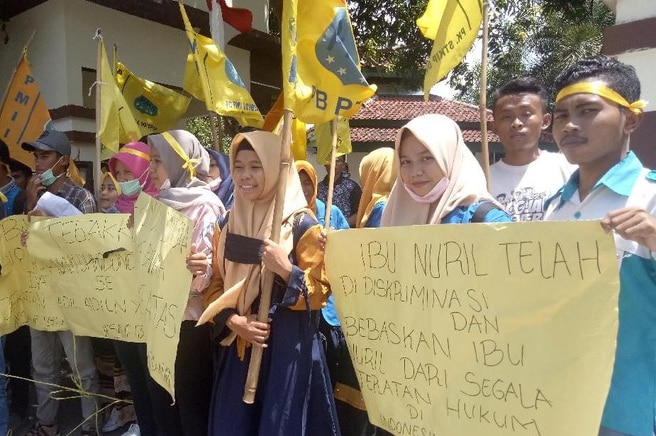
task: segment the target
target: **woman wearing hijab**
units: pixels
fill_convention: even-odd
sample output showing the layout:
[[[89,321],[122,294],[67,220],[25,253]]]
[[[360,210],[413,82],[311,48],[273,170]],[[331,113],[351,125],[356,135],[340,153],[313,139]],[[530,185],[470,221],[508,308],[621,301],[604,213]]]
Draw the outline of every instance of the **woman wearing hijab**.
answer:
[[[323,226],[325,222],[325,203],[317,198],[318,188],[318,179],[316,171],[310,163],[304,160],[297,160],[295,163],[298,173],[303,192],[309,207],[315,215],[319,223]],[[335,205],[331,205],[331,218],[330,222],[331,228],[338,230],[349,228],[348,222],[339,208]]]
[[[356,223],[358,228],[367,227],[379,227],[385,205],[388,197],[396,179],[398,170],[397,164],[394,158],[394,150],[386,147],[382,147],[371,152],[361,160],[359,169],[360,175],[360,180],[363,190],[359,205]]]
[[[148,369],[146,344],[121,341],[114,341],[114,348],[121,364],[127,376],[135,412],[137,419],[137,423],[130,426],[123,436],[158,436],[158,430],[153,411],[153,402],[149,386],[157,386],[156,382],[150,378]],[[150,149],[147,144],[140,142],[133,142],[125,145],[109,159],[109,170],[118,183],[120,192],[115,204],[116,209],[121,213],[133,214],[135,202],[141,192],[157,198],[159,191],[154,185],[149,173],[150,163]],[[109,432],[114,425],[110,415],[110,420],[103,427],[103,431]],[[154,390],[160,394],[162,402],[169,402],[169,397],[167,393]]]
[[[274,203],[280,171],[280,138],[273,133],[258,131],[236,135],[231,146],[231,168],[235,186],[235,202],[225,225],[216,236],[213,264],[215,272],[210,288],[217,297],[209,306],[200,323],[212,318],[217,346],[224,347],[224,362],[214,382],[209,435],[251,436],[256,435],[339,435],[331,386],[318,328],[320,313],[329,292],[322,251],[317,243],[321,228],[308,208],[295,167],[289,165],[279,244],[270,240],[272,230]],[[264,347],[262,361],[254,404],[246,404],[242,400],[252,347]],[[270,323],[261,323],[256,320],[264,268],[275,273],[269,313]],[[201,255],[192,255],[188,260],[188,268],[195,273],[203,270],[207,260]]]
[[[115,206],[119,193],[119,189],[118,183],[114,177],[110,172],[104,173],[101,181],[101,185],[99,197],[99,207],[101,212],[106,213],[117,213],[118,211]]]
[[[193,223],[192,240],[192,251],[211,256],[214,225],[226,213],[223,204],[204,181],[209,172],[209,155],[194,135],[184,130],[174,130],[148,137],[151,157],[150,174],[156,187],[160,187],[159,200],[191,219]],[[209,267],[196,273],[188,290],[189,296],[181,327],[175,367],[175,398],[178,411],[180,428],[176,428],[174,407],[158,404],[154,405],[156,420],[160,431],[169,434],[195,436],[207,434],[207,427],[213,370],[209,325],[194,327],[204,309],[203,292],[209,283],[213,269]]]
[[[116,203],[116,207],[120,213],[134,213],[134,205],[138,197],[139,193],[143,192],[153,197],[157,198],[160,190],[154,185],[149,173],[150,163],[150,149],[148,145],[142,142],[133,142],[125,145],[120,149],[118,153],[114,154],[109,161],[109,168],[111,173],[118,182],[120,192]]]
[[[207,182],[210,186],[213,192],[217,195],[224,205],[227,210],[231,209],[234,199],[234,183],[230,171],[228,156],[220,152],[210,148],[206,148],[207,151],[210,157],[210,165]]]
[[[395,159],[399,167],[398,175],[382,215],[381,226],[396,226],[426,224],[481,222],[509,222],[510,218],[487,190],[484,174],[474,156],[465,144],[459,127],[454,121],[447,117],[435,114],[428,114],[417,117],[401,128],[397,135],[395,146]]]

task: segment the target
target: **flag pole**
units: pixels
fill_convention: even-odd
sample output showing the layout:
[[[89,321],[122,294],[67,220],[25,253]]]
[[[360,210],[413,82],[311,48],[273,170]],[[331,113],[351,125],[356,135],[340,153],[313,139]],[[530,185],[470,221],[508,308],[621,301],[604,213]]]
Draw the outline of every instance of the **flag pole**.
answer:
[[[329,181],[328,188],[325,211],[325,223],[324,227],[327,231],[330,227],[331,209],[333,201],[333,194],[335,178],[336,154],[337,150],[338,128],[338,117],[335,117],[331,122],[331,157],[329,175]]]
[[[223,152],[222,146],[221,145],[221,141],[219,129],[219,119],[217,114],[212,111],[208,111],[209,115],[209,121],[211,133],[212,135],[213,149],[218,151]]]
[[[102,146],[99,134],[101,127],[101,91],[98,87],[103,86],[102,81],[102,40],[101,29],[98,28],[94,37],[97,41],[97,60],[95,98],[95,116],[96,126],[95,149],[94,176],[94,191],[97,199],[100,195],[101,181],[101,172]]]
[[[487,75],[488,51],[488,36],[489,12],[488,0],[483,0],[482,49],[481,65],[480,78],[479,103],[481,130],[481,142],[482,164],[488,191],[490,190],[490,173],[489,150],[487,128]]]
[[[278,179],[277,191],[274,202],[275,201],[271,234],[271,240],[278,244],[280,239],[280,235],[287,183],[287,178],[291,163],[291,134],[292,114],[289,109],[285,109],[284,114],[284,122],[282,136],[281,140],[282,144],[280,154],[280,175]],[[243,401],[248,404],[253,404],[255,399],[261,364],[264,347],[252,347],[247,377],[244,390]],[[265,269],[263,274],[259,308],[258,310],[257,319],[260,322],[268,323],[269,312],[274,275],[272,271]]]

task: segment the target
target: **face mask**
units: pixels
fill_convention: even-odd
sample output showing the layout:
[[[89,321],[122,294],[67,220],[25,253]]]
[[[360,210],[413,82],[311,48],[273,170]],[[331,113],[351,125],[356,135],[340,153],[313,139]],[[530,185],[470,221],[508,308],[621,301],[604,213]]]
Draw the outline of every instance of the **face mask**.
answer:
[[[128,196],[132,196],[138,193],[142,190],[142,186],[140,184],[138,179],[134,179],[132,180],[123,182],[119,182],[121,194]]]
[[[149,170],[147,167],[142,174],[138,177],[132,180],[123,182],[119,182],[119,185],[121,194],[128,196],[132,196],[137,194],[142,191],[143,185],[139,182],[143,177]]]
[[[64,173],[61,174],[57,176],[56,177],[53,173],[52,168],[58,164],[63,157],[62,155],[53,166],[45,171],[39,176],[41,181],[41,184],[46,187],[48,187],[52,185],[57,179],[64,175]]]
[[[424,196],[420,196],[416,194],[404,183],[401,183],[407,192],[412,198],[415,201],[421,203],[432,203],[439,199],[444,193],[449,185],[449,178],[443,177],[432,189],[429,193]]]

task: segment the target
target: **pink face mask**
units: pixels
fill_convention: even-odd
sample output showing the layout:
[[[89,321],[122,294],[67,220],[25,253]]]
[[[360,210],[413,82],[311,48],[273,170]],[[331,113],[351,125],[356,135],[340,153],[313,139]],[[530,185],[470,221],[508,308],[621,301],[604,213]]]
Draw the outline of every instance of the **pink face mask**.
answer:
[[[447,177],[443,177],[432,189],[429,193],[424,196],[420,196],[416,194],[404,183],[402,184],[406,191],[414,201],[421,203],[432,203],[438,200],[445,192],[449,185],[449,180]]]

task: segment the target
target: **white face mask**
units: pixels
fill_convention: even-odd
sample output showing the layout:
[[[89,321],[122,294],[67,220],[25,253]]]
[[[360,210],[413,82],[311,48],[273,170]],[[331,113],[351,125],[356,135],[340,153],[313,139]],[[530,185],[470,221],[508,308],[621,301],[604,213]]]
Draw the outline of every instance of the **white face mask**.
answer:
[[[401,183],[407,192],[412,198],[415,201],[421,203],[432,203],[438,200],[445,192],[449,185],[449,180],[447,177],[443,177],[431,190],[429,193],[424,196],[420,196],[416,194],[404,183]]]

